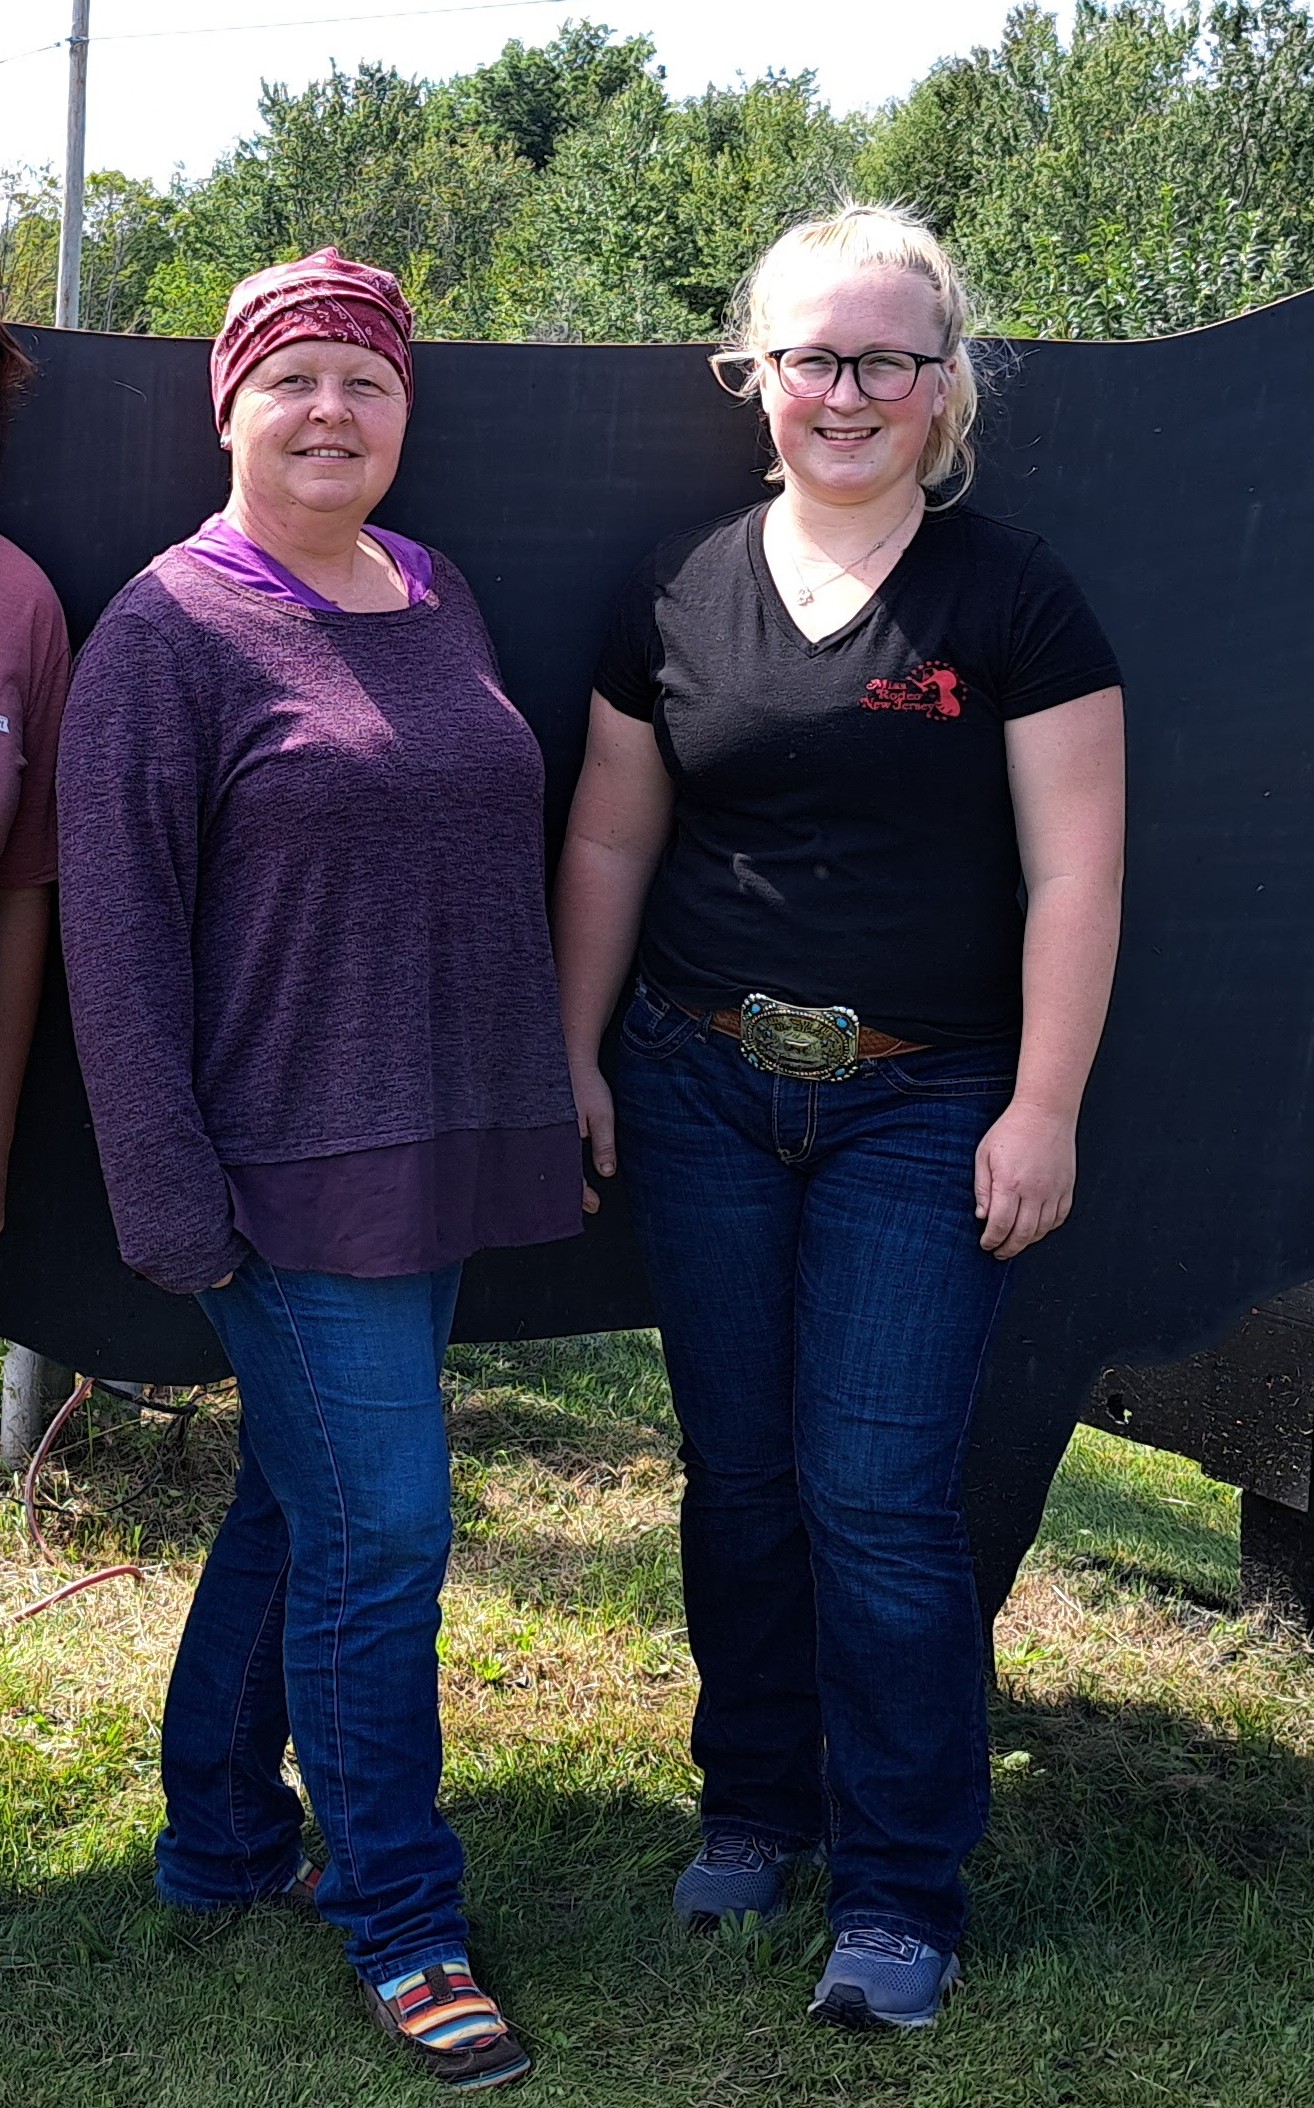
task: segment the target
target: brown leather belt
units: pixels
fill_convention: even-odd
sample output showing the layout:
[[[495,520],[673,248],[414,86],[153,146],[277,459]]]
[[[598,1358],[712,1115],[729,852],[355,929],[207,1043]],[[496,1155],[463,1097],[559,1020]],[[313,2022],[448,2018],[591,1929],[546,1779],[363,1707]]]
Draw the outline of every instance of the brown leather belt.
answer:
[[[858,1035],[858,1054],[860,1059],[881,1058],[926,1050],[926,1043],[909,1042],[874,1028],[861,1026]],[[742,1040],[742,1015],[736,1008],[713,1012],[710,1021],[713,1028],[738,1040]]]
[[[927,1043],[910,1042],[871,1027],[859,1026],[857,1052],[859,1059],[883,1058],[927,1050]],[[712,1013],[710,1019],[712,1028],[739,1041],[743,1039],[743,1021],[740,1009],[723,1009]],[[701,1016],[700,1012],[682,1004],[675,1005],[689,1016]]]

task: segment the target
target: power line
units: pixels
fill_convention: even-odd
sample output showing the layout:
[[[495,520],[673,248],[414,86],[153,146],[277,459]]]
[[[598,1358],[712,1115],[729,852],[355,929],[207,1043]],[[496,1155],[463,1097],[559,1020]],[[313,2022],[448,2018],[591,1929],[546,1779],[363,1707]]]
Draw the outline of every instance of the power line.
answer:
[[[557,7],[568,4],[568,0],[458,0],[458,4],[361,12],[323,17],[300,17],[261,22],[204,25],[154,31],[108,33],[91,37],[90,43],[176,39],[225,34],[257,33],[288,28],[320,27],[363,22],[376,22],[489,12],[512,11],[548,6]],[[0,66],[66,47],[67,38],[0,57]]]
[[[17,62],[41,54],[64,49],[67,42],[65,38],[37,47],[32,47],[25,51],[10,54],[0,57],[0,65]]]
[[[111,33],[92,40],[97,42],[150,40],[261,31],[295,27],[318,27],[366,21],[383,21],[469,13],[481,13],[566,4],[564,0],[459,0],[459,4],[390,10],[381,12],[369,11],[315,18],[302,17],[250,24],[209,25],[156,31]]]

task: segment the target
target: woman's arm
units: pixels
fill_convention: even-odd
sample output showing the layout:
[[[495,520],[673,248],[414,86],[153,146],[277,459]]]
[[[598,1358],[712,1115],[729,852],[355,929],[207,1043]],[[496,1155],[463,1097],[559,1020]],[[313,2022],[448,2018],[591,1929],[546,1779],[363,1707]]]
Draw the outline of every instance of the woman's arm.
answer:
[[[597,1066],[600,1041],[636,949],[643,906],[671,826],[673,788],[657,747],[651,724],[622,714],[595,690],[592,698],[587,749],[573,804],[555,889],[554,934],[566,1043],[581,1135],[590,1140],[594,1165],[601,1176],[612,1176],[616,1163],[612,1096]],[[596,1211],[597,1196],[586,1187],[585,1207]]]
[[[172,1293],[189,1293],[218,1283],[245,1258],[248,1247],[235,1229],[227,1184],[195,1097],[193,1078],[195,1023],[191,937],[197,890],[204,767],[201,733],[185,671],[150,622],[111,609],[79,658],[65,717],[58,765],[61,927],[75,1038],[121,1254],[126,1264]]]
[[[19,1098],[39,1008],[51,914],[52,886],[43,885],[0,888],[0,1232],[4,1228],[7,1173]]]
[[[1109,688],[1009,722],[1006,731],[1010,781],[1028,901],[1023,963],[1023,1030],[1016,1092],[1008,1109],[983,1138],[976,1159],[977,1216],[984,1222],[982,1246],[1002,1259],[1010,1258],[1063,1222],[1071,1209],[1076,1173],[1075,1132],[1082,1096],[1103,1028],[1113,976],[1120,920],[1124,821],[1122,690]]]

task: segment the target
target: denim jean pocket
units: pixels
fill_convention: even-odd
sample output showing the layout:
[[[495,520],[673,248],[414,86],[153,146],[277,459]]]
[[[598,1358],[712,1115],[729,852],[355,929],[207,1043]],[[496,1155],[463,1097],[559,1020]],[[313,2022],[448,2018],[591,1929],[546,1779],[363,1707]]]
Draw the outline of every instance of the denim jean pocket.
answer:
[[[1016,1083],[1017,1047],[1006,1042],[998,1047],[989,1045],[961,1048],[928,1048],[918,1053],[879,1061],[881,1076],[896,1090],[911,1096],[981,1098],[1010,1098]]]
[[[629,1050],[652,1059],[662,1059],[678,1050],[698,1031],[700,1021],[641,981],[622,1021],[620,1038]]]

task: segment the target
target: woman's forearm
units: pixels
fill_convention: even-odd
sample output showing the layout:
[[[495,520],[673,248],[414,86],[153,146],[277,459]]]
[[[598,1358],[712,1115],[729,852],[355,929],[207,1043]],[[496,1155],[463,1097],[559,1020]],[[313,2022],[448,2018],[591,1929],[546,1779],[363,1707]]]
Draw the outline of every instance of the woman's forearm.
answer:
[[[605,845],[574,833],[567,840],[557,877],[554,905],[554,938],[567,1049],[573,1070],[594,1066],[601,1038],[617,1000],[636,949],[643,909],[658,859],[651,855]]]
[[[1023,1029],[1015,1100],[1075,1121],[1106,1018],[1117,952],[1121,907],[1120,874],[1112,872],[1092,875],[1065,874],[1045,881],[1029,894],[1023,960]]]
[[[38,1014],[50,925],[52,890],[50,886],[0,889],[0,1227],[4,1220],[4,1192],[19,1098]]]

